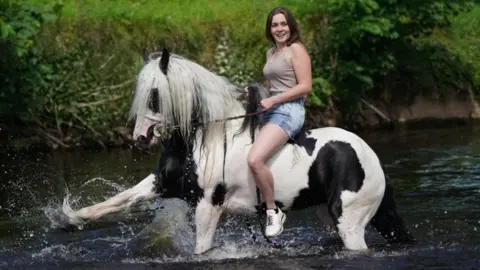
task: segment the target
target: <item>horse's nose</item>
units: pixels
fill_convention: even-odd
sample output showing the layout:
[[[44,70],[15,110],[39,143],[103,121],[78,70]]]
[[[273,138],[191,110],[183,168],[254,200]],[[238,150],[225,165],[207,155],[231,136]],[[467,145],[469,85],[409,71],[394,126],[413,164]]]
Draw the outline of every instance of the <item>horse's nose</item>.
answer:
[[[148,140],[147,139],[145,136],[141,135],[137,138],[136,142],[137,141],[139,143],[144,143]]]
[[[142,150],[146,150],[144,149],[148,148],[148,142],[146,137],[142,135],[138,137],[134,144],[137,149]]]

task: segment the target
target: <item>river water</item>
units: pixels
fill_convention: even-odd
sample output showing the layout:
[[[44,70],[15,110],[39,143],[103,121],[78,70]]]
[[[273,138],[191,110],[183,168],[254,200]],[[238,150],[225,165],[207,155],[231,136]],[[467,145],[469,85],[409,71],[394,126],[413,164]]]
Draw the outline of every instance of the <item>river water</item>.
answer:
[[[317,220],[313,209],[289,214],[284,233],[275,241],[283,248],[272,248],[261,237],[257,220],[253,219],[257,241],[253,241],[242,217],[223,217],[215,239],[215,249],[201,257],[191,255],[194,243],[193,232],[187,228],[170,239],[176,249],[143,247],[137,237],[140,232],[156,224],[151,220],[162,215],[157,208],[163,202],[155,201],[145,203],[127,213],[109,216],[78,231],[69,232],[56,228],[49,217],[61,204],[64,196],[68,193],[82,205],[99,202],[129,187],[145,177],[157,163],[158,154],[144,155],[128,149],[95,152],[81,150],[65,153],[19,153],[1,154],[0,163],[0,269],[212,269],[216,267],[222,269],[480,269],[480,131],[478,127],[464,126],[445,129],[409,130],[394,132],[368,132],[360,134],[377,151],[394,183],[398,208],[418,243],[408,246],[390,246],[372,229],[367,230],[367,242],[372,248],[367,252],[350,252],[342,250],[340,241]]]

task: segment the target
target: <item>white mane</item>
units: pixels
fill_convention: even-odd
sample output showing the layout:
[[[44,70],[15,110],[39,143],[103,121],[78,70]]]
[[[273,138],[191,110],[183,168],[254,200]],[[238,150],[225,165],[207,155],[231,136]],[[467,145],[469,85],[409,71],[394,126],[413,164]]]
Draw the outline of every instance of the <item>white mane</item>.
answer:
[[[138,76],[135,95],[130,114],[131,119],[136,116],[138,121],[142,121],[146,114],[151,93],[154,88],[158,89],[159,110],[166,125],[174,125],[178,127],[182,135],[186,139],[192,130],[192,121],[195,120],[204,126],[203,131],[208,135],[222,123],[213,123],[213,121],[223,119],[238,113],[243,109],[241,104],[237,99],[243,91],[224,77],[218,75],[195,63],[175,54],[170,54],[166,76],[160,69],[161,56],[151,60],[143,67]]]

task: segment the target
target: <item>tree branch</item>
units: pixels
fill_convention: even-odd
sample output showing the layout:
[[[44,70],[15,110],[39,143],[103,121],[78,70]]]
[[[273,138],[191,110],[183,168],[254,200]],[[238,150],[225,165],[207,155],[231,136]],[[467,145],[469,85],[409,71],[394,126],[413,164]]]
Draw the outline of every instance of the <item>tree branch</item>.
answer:
[[[72,111],[70,111],[75,118],[79,121],[86,127],[95,134],[100,137],[103,136],[98,132],[85,121],[82,118]],[[102,141],[98,140],[96,140],[103,148],[107,148],[106,147]]]
[[[89,103],[83,102],[81,102],[77,103],[77,107],[80,108],[88,107],[92,108],[94,106],[100,105],[105,103],[117,100],[123,97],[123,95],[116,95],[116,96],[106,99],[93,102],[87,102]]]
[[[42,134],[48,139],[54,142],[55,143],[60,145],[65,148],[70,148],[70,146],[62,142],[63,141],[59,139],[53,135],[47,132],[40,128],[37,128],[37,131]]]
[[[363,99],[361,99],[362,102],[371,109],[378,115],[383,119],[388,122],[391,122],[391,119],[388,117],[378,109],[374,106]]]
[[[112,90],[120,88],[125,86],[134,81],[133,79],[130,79],[126,81],[119,84],[107,86],[100,86],[92,90],[84,91],[77,94],[80,96],[87,96],[95,94],[104,89],[108,90]]]

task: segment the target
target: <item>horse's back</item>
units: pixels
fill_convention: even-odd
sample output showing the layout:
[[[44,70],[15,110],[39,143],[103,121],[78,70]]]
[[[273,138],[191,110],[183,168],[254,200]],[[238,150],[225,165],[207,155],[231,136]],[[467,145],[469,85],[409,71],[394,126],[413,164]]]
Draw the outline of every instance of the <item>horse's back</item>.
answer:
[[[293,208],[301,207],[324,203],[333,195],[329,193],[333,186],[341,192],[347,190],[356,194],[355,196],[377,197],[382,192],[381,188],[384,183],[384,177],[380,162],[372,149],[358,135],[343,129],[335,127],[323,127],[300,132],[294,139],[268,161],[268,166],[270,167],[275,180],[275,197],[285,201],[287,205],[291,203]],[[298,204],[299,197],[303,203]]]
[[[332,183],[332,175],[338,176],[338,169],[333,167],[332,161],[337,164],[342,164],[344,172],[358,170],[355,174],[357,178],[349,180],[349,184],[343,187],[358,191],[363,186],[369,187],[375,186],[377,181],[381,181],[381,169],[374,153],[360,137],[353,133],[337,127],[324,127],[308,130],[303,130],[291,141],[267,160],[266,164],[271,170],[275,184],[275,199],[286,207],[301,208],[326,202],[329,196],[328,191],[329,187]],[[225,179],[227,186],[235,186],[235,194],[232,198],[231,207],[245,209],[245,206],[255,204],[257,200],[254,181],[247,164],[247,155],[251,146],[248,142],[248,136],[240,140],[235,140],[235,144],[227,152],[227,158],[225,174]],[[380,177],[368,178],[373,175]]]
[[[303,148],[308,152],[312,153],[316,150],[320,149],[328,143],[341,142],[348,144],[356,151],[358,155],[366,154],[370,156],[372,155],[376,157],[376,155],[369,145],[360,137],[354,133],[341,128],[335,127],[319,127],[321,128],[308,129],[304,129],[297,134],[293,139],[289,141],[289,144]]]

